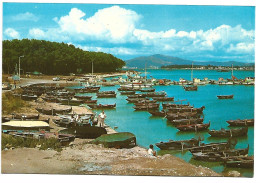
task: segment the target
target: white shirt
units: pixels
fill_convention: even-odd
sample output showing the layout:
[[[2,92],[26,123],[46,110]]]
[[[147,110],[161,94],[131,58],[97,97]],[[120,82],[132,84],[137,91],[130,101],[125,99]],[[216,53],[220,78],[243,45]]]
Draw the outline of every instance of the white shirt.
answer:
[[[106,118],[106,114],[105,113],[101,113],[99,114],[100,118],[105,119]]]
[[[153,149],[149,148],[148,150],[148,154],[151,156],[155,156],[153,154]]]

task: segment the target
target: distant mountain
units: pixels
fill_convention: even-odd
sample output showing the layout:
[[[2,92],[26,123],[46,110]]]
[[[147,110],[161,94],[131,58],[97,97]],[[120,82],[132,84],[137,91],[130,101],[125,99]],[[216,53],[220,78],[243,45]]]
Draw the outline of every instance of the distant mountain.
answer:
[[[213,61],[196,61],[188,60],[176,57],[169,56],[158,54],[154,54],[156,55],[138,57],[133,59],[128,60],[124,61],[126,62],[126,66],[129,67],[145,68],[145,63],[147,68],[152,67],[158,67],[170,65],[191,65],[193,61],[194,66],[195,65],[201,65],[206,66],[204,65],[223,66],[231,66],[232,64],[235,66],[252,66],[255,64],[253,63],[246,63],[234,61],[219,62]]]

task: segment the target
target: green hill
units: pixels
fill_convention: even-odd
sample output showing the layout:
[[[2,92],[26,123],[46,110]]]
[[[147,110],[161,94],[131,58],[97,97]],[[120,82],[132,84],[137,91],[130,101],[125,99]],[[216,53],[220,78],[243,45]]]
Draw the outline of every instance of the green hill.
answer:
[[[2,65],[3,73],[14,73],[16,64],[18,67],[19,56],[25,55],[21,60],[21,68],[24,72],[29,72],[38,71],[48,75],[59,74],[80,73],[90,73],[92,66],[92,60],[94,67],[94,72],[112,72],[116,71],[121,68],[125,65],[124,61],[113,56],[113,55],[101,52],[94,52],[84,51],[72,45],[61,43],[39,40],[32,39],[32,40],[27,39],[19,40],[16,39],[11,41],[7,40],[3,41],[3,46]]]

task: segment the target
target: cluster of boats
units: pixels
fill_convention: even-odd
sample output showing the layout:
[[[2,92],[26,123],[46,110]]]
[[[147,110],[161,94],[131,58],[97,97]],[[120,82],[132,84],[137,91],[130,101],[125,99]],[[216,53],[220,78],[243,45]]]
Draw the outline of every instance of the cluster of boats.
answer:
[[[248,157],[249,146],[249,144],[247,148],[240,149],[236,149],[234,148],[237,142],[237,141],[233,139],[230,139],[226,142],[210,143],[204,144],[206,143],[201,143],[201,139],[199,139],[191,138],[193,139],[174,141],[175,140],[170,140],[167,142],[160,142],[155,144],[156,146],[162,150],[189,150],[192,155],[192,158],[196,160],[202,161],[215,162],[223,162],[224,165],[228,167],[249,168],[253,168],[253,157]]]

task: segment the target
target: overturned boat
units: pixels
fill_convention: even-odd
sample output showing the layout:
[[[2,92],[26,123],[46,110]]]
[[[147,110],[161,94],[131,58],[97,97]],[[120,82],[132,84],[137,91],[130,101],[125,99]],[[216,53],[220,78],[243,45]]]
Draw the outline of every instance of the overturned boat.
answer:
[[[131,148],[135,146],[136,146],[136,138],[134,134],[127,132],[119,132],[121,133],[107,134],[103,135],[99,137],[92,141],[93,144],[102,144],[106,147],[110,148],[114,147],[115,148]]]

